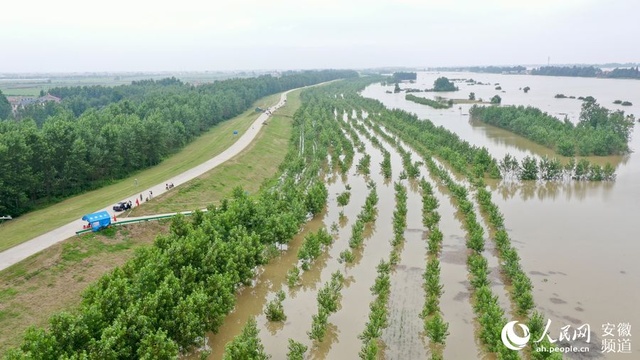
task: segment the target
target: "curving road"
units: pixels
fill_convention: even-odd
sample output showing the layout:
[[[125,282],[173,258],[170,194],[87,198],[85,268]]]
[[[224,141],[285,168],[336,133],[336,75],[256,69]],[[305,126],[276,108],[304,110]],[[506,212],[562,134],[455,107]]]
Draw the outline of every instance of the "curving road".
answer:
[[[285,104],[287,94],[295,89],[284,92],[281,96],[279,102],[275,105],[269,108],[269,113],[262,113],[239,139],[228,148],[218,155],[203,163],[161,183],[141,191],[121,201],[132,201],[133,204],[141,193],[146,199],[151,191],[154,196],[160,195],[167,191],[165,188],[165,183],[173,183],[175,187],[187,182],[203,174],[236,156],[252,142],[262,128],[262,123],[267,120],[272,112]],[[78,219],[26,242],[20,244],[4,251],[0,253],[0,271],[57,243],[76,235],[76,231],[80,230],[87,223]],[[112,207],[116,204],[112,204],[102,209],[97,209],[93,212],[102,211],[107,211],[113,215]],[[126,220],[141,219],[146,217],[128,218]]]

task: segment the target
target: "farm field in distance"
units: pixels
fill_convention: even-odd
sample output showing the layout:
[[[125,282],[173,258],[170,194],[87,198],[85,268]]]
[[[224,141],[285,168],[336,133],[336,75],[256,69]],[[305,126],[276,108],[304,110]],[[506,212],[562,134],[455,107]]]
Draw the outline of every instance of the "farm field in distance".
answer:
[[[218,71],[220,72],[160,72],[156,73],[140,72],[89,73],[50,73],[24,74],[0,73],[0,90],[6,96],[38,97],[42,90],[45,94],[50,88],[57,87],[82,86],[92,86],[97,85],[108,86],[127,85],[134,81],[153,79],[157,80],[173,76],[185,82],[196,84],[209,83],[218,80],[222,80],[235,77],[253,77],[261,73],[243,71],[229,72]]]

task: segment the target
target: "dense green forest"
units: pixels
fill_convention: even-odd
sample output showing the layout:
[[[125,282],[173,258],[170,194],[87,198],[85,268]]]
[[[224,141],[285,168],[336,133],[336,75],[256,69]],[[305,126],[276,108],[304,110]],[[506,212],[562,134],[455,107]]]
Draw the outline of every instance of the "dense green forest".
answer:
[[[153,245],[142,249],[126,264],[104,276],[85,291],[81,305],[76,311],[59,313],[50,319],[48,328],[32,328],[26,332],[22,345],[6,354],[5,359],[57,359],[61,358],[130,359],[174,359],[179,352],[187,352],[202,344],[205,332],[218,330],[225,317],[234,307],[236,289],[251,282],[256,266],[266,262],[266,248],[288,242],[297,232],[308,216],[320,213],[326,205],[328,193],[320,175],[329,153],[340,148],[346,136],[335,119],[331,102],[324,89],[311,88],[301,94],[302,106],[294,115],[293,130],[288,152],[276,175],[264,183],[261,192],[250,198],[242,189],[235,189],[231,198],[224,200],[219,207],[210,206],[207,212],[197,212],[190,218],[179,216],[173,219],[170,234],[158,236]]]
[[[579,121],[576,126],[567,119],[562,121],[534,107],[515,106],[499,107],[489,107],[473,106],[470,110],[470,115],[472,119],[503,128],[525,137],[537,143],[555,150],[563,156],[573,156],[577,154],[582,156],[595,155],[602,156],[627,153],[629,149],[628,144],[634,124],[634,119],[632,115],[627,115],[622,111],[611,111],[599,105],[592,98],[583,103]]]
[[[261,76],[256,78],[224,80],[196,87],[174,79],[136,81],[130,85],[113,87],[93,86],[54,88],[49,92],[63,99],[60,104],[49,102],[44,105],[29,106],[8,120],[0,121],[0,213],[15,216],[22,214],[42,203],[47,203],[100,186],[112,180],[122,178],[135,171],[158,164],[163,158],[179,149],[215,124],[237,115],[246,110],[259,98],[290,89],[336,79],[357,76],[355,71],[326,70],[291,73],[279,77]]]
[[[7,119],[11,113],[11,106],[8,100],[2,92],[0,89],[0,120]]]

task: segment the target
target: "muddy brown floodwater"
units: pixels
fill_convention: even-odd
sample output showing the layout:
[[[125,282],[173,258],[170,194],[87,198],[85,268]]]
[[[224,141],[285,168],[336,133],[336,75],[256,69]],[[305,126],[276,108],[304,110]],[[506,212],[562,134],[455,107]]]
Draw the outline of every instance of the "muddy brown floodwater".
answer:
[[[506,227],[521,258],[521,264],[533,281],[536,306],[551,320],[550,333],[553,339],[558,339],[562,327],[569,325],[573,329],[587,323],[592,331],[590,358],[617,359],[640,359],[640,339],[633,339],[633,329],[640,328],[640,312],[637,305],[640,301],[640,243],[637,223],[640,216],[640,133],[636,124],[630,145],[633,152],[628,155],[588,159],[599,163],[610,162],[617,167],[617,180],[613,183],[537,183],[490,182],[494,200],[504,214]],[[448,98],[466,98],[472,90],[478,97],[487,99],[496,94],[501,95],[503,105],[531,105],[562,118],[566,115],[573,123],[578,120],[581,101],[573,99],[554,99],[556,93],[577,96],[593,96],[605,107],[640,116],[640,80],[599,79],[466,73],[418,73],[416,84],[403,84],[408,88],[430,88],[437,77],[464,78],[493,84],[489,86],[456,83],[460,92],[438,94]],[[483,124],[470,123],[467,113],[470,105],[457,105],[447,110],[436,110],[404,100],[404,93],[388,95],[379,83],[364,89],[363,96],[379,99],[388,107],[407,110],[447,128],[472,144],[486,147],[494,157],[501,158],[508,152],[520,159],[526,155],[555,155],[552,151],[507,131]],[[630,354],[614,352],[602,354],[603,326],[608,323],[616,325],[630,323],[632,337],[622,337],[614,330],[615,344],[630,343]],[[442,230],[455,228],[445,224],[450,214],[442,205],[447,202],[441,200]],[[612,104],[615,99],[630,100],[634,106],[624,107]],[[452,329],[446,344],[469,344],[451,341],[457,329]],[[443,253],[443,276],[448,256],[446,246]],[[494,90],[494,83],[499,83],[505,93]],[[528,95],[518,89],[531,86]],[[446,304],[443,300],[443,311],[447,320]],[[568,358],[580,358],[579,354],[569,354]],[[432,92],[417,95],[432,97]],[[447,354],[445,349],[445,358],[458,358]],[[444,279],[446,297],[448,281]]]

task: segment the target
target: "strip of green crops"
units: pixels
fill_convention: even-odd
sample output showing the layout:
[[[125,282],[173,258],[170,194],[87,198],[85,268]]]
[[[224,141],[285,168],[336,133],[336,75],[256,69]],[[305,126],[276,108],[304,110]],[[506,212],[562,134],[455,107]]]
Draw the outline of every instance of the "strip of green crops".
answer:
[[[342,133],[334,119],[314,116],[324,104],[318,97],[328,89],[309,89],[301,94],[303,104],[294,117],[294,127],[288,153],[280,167],[280,174],[266,182],[259,195],[251,199],[239,188],[218,207],[211,206],[207,213],[198,212],[189,219],[178,217],[172,222],[170,234],[159,236],[153,245],[138,252],[132,260],[103,277],[84,292],[81,307],[73,312],[65,312],[52,316],[48,329],[34,328],[27,331],[21,346],[5,355],[5,359],[40,358],[44,359],[67,358],[123,358],[170,359],[201,345],[206,331],[216,332],[235,303],[235,290],[253,278],[255,268],[265,262],[265,247],[290,240],[309,215],[319,213],[326,204],[327,190],[318,175],[331,147],[336,147]],[[300,133],[308,146],[301,147]]]

